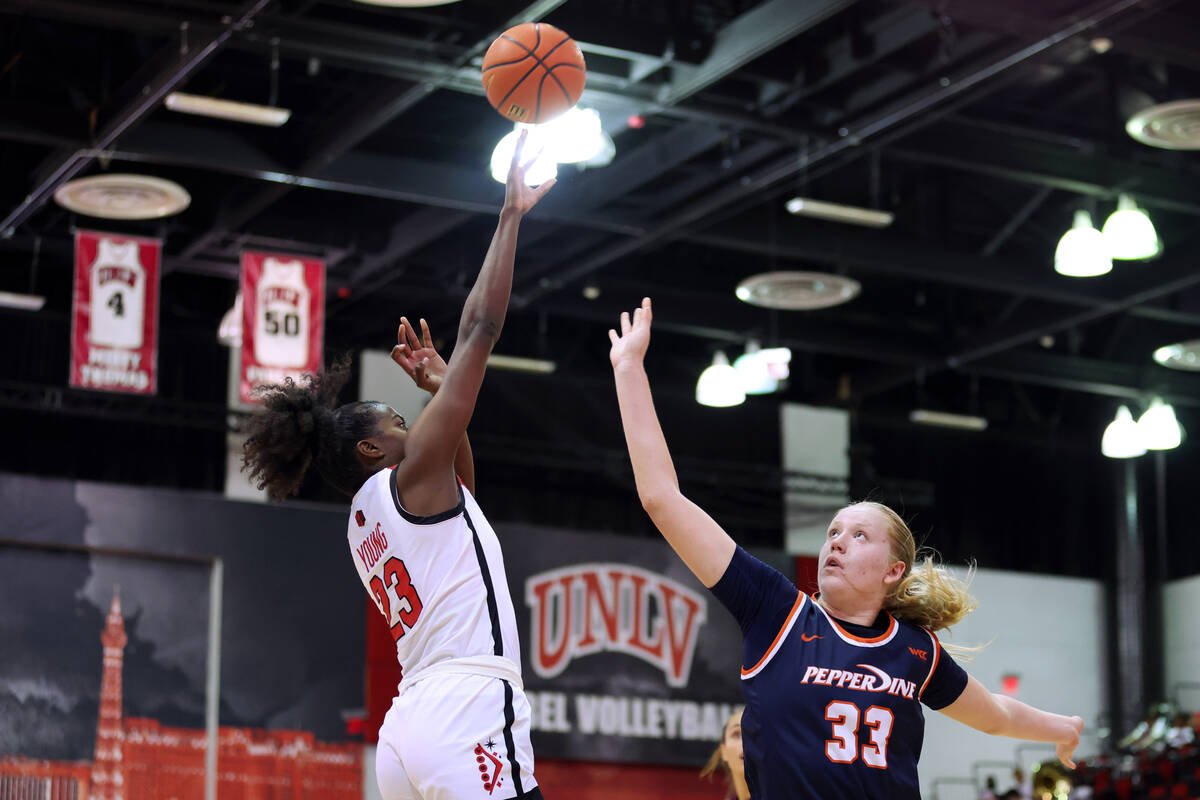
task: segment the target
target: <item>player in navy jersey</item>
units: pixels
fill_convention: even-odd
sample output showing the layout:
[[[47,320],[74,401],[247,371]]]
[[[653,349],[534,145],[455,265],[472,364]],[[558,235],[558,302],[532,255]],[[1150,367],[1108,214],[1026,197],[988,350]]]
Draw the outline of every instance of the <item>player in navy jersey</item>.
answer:
[[[610,329],[610,352],[622,420],[641,502],[660,532],[695,575],[736,617],[743,632],[742,688],[747,702],[741,725],[748,787],[754,800],[853,798],[920,799],[917,770],[924,730],[922,703],[985,733],[1056,744],[1057,755],[1069,766],[1083,726],[1082,719],[1040,711],[1009,697],[991,693],[954,662],[933,633],[956,623],[974,607],[965,586],[928,558],[918,564],[912,532],[893,510],[876,503],[857,503],[840,510],[830,524],[819,556],[818,595],[804,596],[785,576],[744,552],[714,520],[682,494],[655,410],[643,361],[650,340],[651,306],[648,297],[632,315],[622,313],[619,333]]]
[[[353,497],[347,524],[348,550],[362,583],[388,624],[404,676],[379,732],[375,771],[383,800],[455,800],[483,795],[499,800],[539,800],[530,741],[530,707],[522,687],[516,622],[498,539],[473,497],[473,468],[466,431],[483,380],[487,359],[500,333],[508,306],[520,220],[553,185],[553,179],[534,189],[525,185],[526,163],[522,163],[523,132],[513,156],[498,225],[480,272],[463,306],[456,344],[448,366],[437,354],[423,319],[421,340],[405,318],[392,357],[432,397],[410,429],[401,415],[383,403],[357,402],[334,407],[350,370],[345,360],[315,378],[258,388],[265,408],[247,421],[244,467],[273,500],[294,494],[312,465],[330,485]]]

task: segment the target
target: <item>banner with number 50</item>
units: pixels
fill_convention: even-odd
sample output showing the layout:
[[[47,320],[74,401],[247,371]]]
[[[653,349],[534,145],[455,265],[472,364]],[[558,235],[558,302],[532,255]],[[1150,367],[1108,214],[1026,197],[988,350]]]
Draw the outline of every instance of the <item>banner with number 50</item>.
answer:
[[[289,376],[298,380],[304,373],[316,373],[322,366],[324,314],[325,268],[323,260],[272,253],[244,251],[241,258],[241,290],[243,301],[240,396],[243,401],[254,402],[253,390],[257,385],[279,383]]]

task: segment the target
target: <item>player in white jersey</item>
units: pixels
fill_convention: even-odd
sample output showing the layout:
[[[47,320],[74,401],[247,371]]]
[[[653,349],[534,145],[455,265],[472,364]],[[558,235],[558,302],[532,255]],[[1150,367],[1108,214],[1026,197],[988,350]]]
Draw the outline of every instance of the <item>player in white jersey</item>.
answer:
[[[524,184],[523,134],[511,164],[500,220],[482,268],[466,300],[451,361],[445,366],[434,350],[423,320],[423,343],[404,319],[392,358],[434,396],[410,429],[396,411],[381,403],[360,402],[333,407],[350,371],[347,361],[339,362],[316,378],[261,388],[265,410],[247,420],[244,469],[274,499],[294,494],[311,464],[328,483],[353,497],[348,533],[351,554],[361,579],[390,626],[404,677],[381,728],[375,768],[383,800],[458,800],[462,798],[541,798],[533,776],[533,754],[529,742],[530,709],[522,688],[516,624],[498,540],[473,497],[473,470],[466,433],[488,359],[507,311],[519,221],[553,185],[552,179],[533,190]]]

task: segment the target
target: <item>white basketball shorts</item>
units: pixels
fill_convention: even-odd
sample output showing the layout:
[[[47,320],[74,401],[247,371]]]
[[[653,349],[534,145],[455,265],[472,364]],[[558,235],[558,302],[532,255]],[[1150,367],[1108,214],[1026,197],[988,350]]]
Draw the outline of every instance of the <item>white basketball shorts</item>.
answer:
[[[530,738],[531,709],[522,689],[496,677],[465,674],[445,674],[423,680],[401,690],[386,715],[380,730],[376,759],[376,774],[383,800],[512,800],[516,798],[540,797],[533,774],[534,758]]]

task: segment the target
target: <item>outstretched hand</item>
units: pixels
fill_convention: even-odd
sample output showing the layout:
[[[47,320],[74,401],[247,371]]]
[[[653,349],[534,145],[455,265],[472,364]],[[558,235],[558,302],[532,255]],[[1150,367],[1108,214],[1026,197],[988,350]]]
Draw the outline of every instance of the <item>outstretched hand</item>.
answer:
[[[636,365],[641,363],[649,345],[652,311],[650,298],[644,297],[639,308],[635,309],[631,319],[629,312],[622,312],[620,319],[620,334],[611,328],[608,332],[611,343],[610,358],[614,370],[624,366]]]
[[[528,129],[523,129],[519,135],[510,166],[507,179],[504,205],[504,209],[518,212],[522,216],[535,206],[538,201],[556,184],[556,178],[551,178],[536,187],[528,187],[525,182],[525,176],[527,171],[541,154],[540,150],[527,160],[523,160],[524,151],[528,135]]]
[[[434,347],[428,325],[425,319],[420,319],[421,333],[420,340],[407,317],[402,317],[398,333],[398,344],[391,350],[391,357],[394,362],[401,366],[418,387],[434,395],[441,384],[447,369],[446,363]]]
[[[1076,765],[1073,759],[1074,750],[1078,747],[1080,735],[1082,732],[1084,725],[1082,718],[1077,716],[1070,717],[1071,734],[1068,740],[1056,743],[1056,754],[1060,761],[1070,769],[1074,769]]]

